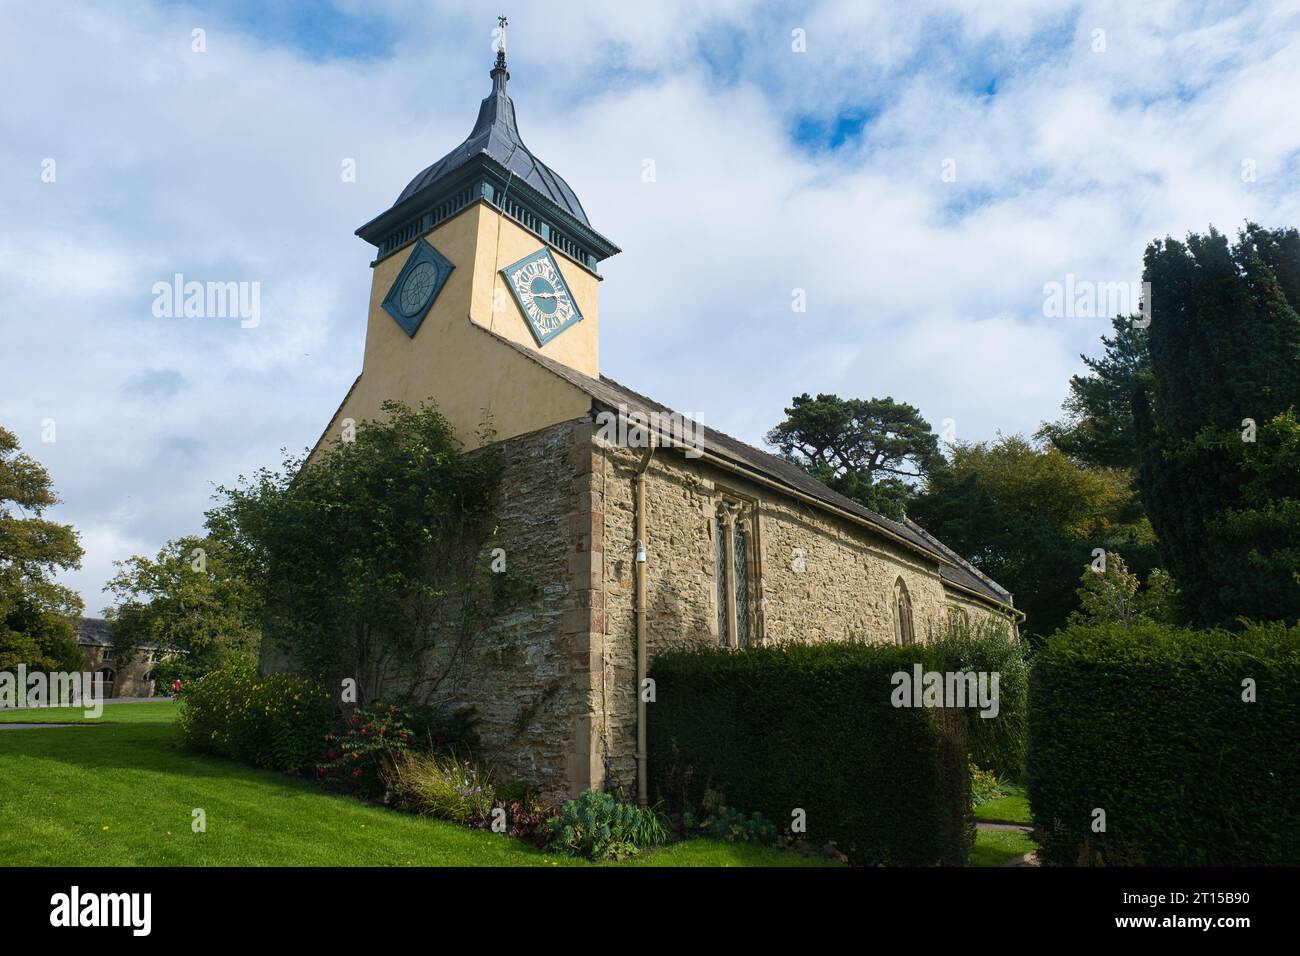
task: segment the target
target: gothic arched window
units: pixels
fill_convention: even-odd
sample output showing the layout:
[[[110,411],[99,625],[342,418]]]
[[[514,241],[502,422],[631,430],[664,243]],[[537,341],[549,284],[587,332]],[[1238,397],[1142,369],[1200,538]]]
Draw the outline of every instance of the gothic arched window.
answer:
[[[913,619],[912,605],[907,588],[900,576],[894,586],[894,593],[893,610],[896,642],[900,645],[910,645],[915,643],[915,635]]]
[[[751,620],[750,581],[751,569],[749,520],[743,508],[732,501],[722,501],[716,511],[713,523],[715,558],[715,575],[717,614],[717,629],[719,645],[725,647],[746,647],[750,642]]]

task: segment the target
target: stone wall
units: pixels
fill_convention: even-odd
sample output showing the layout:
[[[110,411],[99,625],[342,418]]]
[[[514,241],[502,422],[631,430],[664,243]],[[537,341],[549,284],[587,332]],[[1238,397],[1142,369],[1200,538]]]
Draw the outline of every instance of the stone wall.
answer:
[[[598,444],[590,420],[576,420],[497,443],[505,462],[495,535],[479,559],[489,565],[494,547],[504,548],[508,570],[532,586],[532,597],[494,622],[472,645],[464,667],[441,687],[435,700],[475,706],[484,759],[499,782],[525,781],[553,799],[608,785],[634,795],[636,724],[634,581],[634,475],[643,450]],[[953,605],[965,606],[973,618],[988,609],[940,583],[937,562],[902,548],[868,529],[674,450],[659,450],[646,471],[650,654],[688,643],[718,644],[713,518],[720,496],[745,503],[755,533],[751,631],[753,641],[894,640],[893,599],[895,582],[901,577],[910,593],[918,638]],[[424,666],[436,669],[442,662],[435,654]]]
[[[155,681],[145,679],[152,671],[158,655],[148,649],[139,649],[131,662],[123,664],[112,655],[112,648],[98,645],[82,644],[80,648],[83,654],[83,669],[88,672],[97,673],[105,668],[111,669],[114,674],[113,684],[104,686],[105,693],[114,697],[151,697],[155,695]]]
[[[650,657],[671,646],[699,642],[719,644],[713,518],[720,496],[745,504],[756,532],[752,597],[754,642],[792,640],[813,641],[855,639],[894,642],[893,600],[895,583],[901,577],[911,597],[917,638],[959,603],[974,617],[989,610],[941,584],[937,563],[869,530],[699,459],[686,459],[679,451],[656,451],[646,475]],[[601,721],[609,783],[635,790],[635,756],[634,477],[642,450],[609,446],[601,449],[602,470],[606,713]]]
[[[504,615],[473,641],[463,667],[440,688],[435,700],[456,704],[472,704],[477,713],[484,760],[499,782],[526,781],[552,798],[568,794],[571,751],[584,749],[574,736],[591,705],[580,675],[575,676],[570,642],[561,635],[573,625],[573,608],[578,604],[571,558],[575,545],[573,531],[580,488],[590,481],[586,476],[575,477],[575,435],[585,427],[579,422],[567,422],[496,444],[505,462],[494,538],[479,559],[490,568],[493,548],[504,549],[507,572],[531,586],[532,596]],[[427,666],[437,666],[441,661],[435,658]]]

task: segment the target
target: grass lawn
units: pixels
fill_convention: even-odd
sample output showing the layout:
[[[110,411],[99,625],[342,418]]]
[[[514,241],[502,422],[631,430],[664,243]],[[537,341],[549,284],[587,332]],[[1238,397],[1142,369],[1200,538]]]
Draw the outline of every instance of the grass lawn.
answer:
[[[975,809],[975,815],[978,819],[994,822],[1016,823],[1028,825],[1033,825],[1027,796],[1023,794],[1010,794],[1004,797],[988,801]]]
[[[169,722],[175,719],[177,703],[169,699],[127,704],[105,704],[103,716],[95,720],[86,718],[84,709],[77,707],[45,708],[7,708],[0,711],[0,723],[150,723]]]
[[[112,866],[122,865],[389,865],[582,866],[583,861],[537,850],[513,838],[383,809],[327,793],[308,782],[181,750],[174,726],[175,703],[163,702],[107,705],[99,726],[0,731],[0,780],[4,781],[4,799],[0,801],[0,864]],[[668,866],[815,866],[829,863],[774,849],[694,839],[650,853],[621,865]],[[81,710],[0,711],[0,722],[82,721]],[[195,807],[206,811],[207,832],[193,834],[190,824]]]
[[[1036,849],[1036,845],[1027,833],[1016,830],[990,830],[981,828],[977,833],[976,842],[971,854],[968,865],[978,867],[993,867],[1002,865]]]
[[[995,822],[1016,823],[1029,825],[1033,823],[1027,796],[1023,788],[1018,785],[1009,783],[1002,786],[1007,795],[986,802],[975,808],[974,814],[977,819]]]

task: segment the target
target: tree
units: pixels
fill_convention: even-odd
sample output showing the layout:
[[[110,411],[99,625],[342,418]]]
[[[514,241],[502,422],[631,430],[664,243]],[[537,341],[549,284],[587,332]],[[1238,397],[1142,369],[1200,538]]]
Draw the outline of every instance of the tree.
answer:
[[[143,645],[155,647],[174,655],[155,670],[164,683],[174,679],[191,680],[215,669],[255,659],[260,637],[257,621],[257,595],[251,582],[245,577],[227,546],[213,537],[188,536],[168,542],[153,560],[140,555],[117,563],[118,572],[107,584],[118,603],[107,612],[114,625],[114,652],[120,662],[129,662]]]
[[[14,670],[20,665],[42,671],[76,671],[82,666],[82,656],[75,641],[75,623],[84,606],[76,592],[52,580],[57,571],[79,568],[83,552],[74,528],[45,519],[42,513],[58,502],[48,471],[21,450],[15,434],[0,426],[0,670]]]
[[[1169,575],[1161,569],[1153,570],[1143,591],[1140,587],[1140,578],[1128,569],[1119,553],[1108,553],[1101,571],[1091,566],[1081,576],[1082,585],[1077,591],[1079,609],[1071,613],[1069,620],[1071,624],[1087,625],[1116,624],[1127,626],[1143,622],[1171,623],[1176,592]]]
[[[356,679],[359,704],[398,696],[423,704],[458,674],[473,644],[508,606],[530,592],[512,573],[494,573],[486,549],[496,531],[495,504],[503,467],[499,452],[489,448],[463,454],[448,422],[433,408],[384,403],[385,421],[360,423],[353,442],[336,441],[314,460],[288,456],[281,471],[263,469],[237,487],[218,489],[218,505],[207,513],[207,531],[242,560],[255,587],[265,655],[277,655],[293,668],[327,681]]]
[[[1139,459],[1133,419],[1133,400],[1136,388],[1150,378],[1150,363],[1146,329],[1133,324],[1135,317],[1116,316],[1112,321],[1114,337],[1102,337],[1103,353],[1097,358],[1080,355],[1090,374],[1071,376],[1068,396],[1063,406],[1067,416],[1058,423],[1045,423],[1035,436],[1050,443],[1079,462],[1098,467],[1136,469]]]
[[[1055,448],[1039,446],[1019,436],[1010,436],[988,443],[965,443],[954,446],[949,469],[935,472],[923,493],[911,504],[911,516],[986,574],[1012,592],[1017,607],[1026,614],[1025,633],[1039,639],[1064,626],[1077,601],[1079,573],[1088,566],[1097,547],[1137,555],[1141,566],[1149,567],[1155,555],[1150,527],[1135,506],[1127,475],[1122,470],[1085,467]]]
[[[1300,617],[1300,585],[1296,543],[1300,528],[1300,442],[1296,441],[1295,408],[1300,402],[1300,231],[1266,230],[1248,223],[1233,246],[1212,227],[1207,235],[1190,234],[1184,244],[1167,237],[1146,249],[1144,279],[1151,283],[1154,310],[1149,333],[1150,379],[1137,387],[1133,418],[1140,455],[1138,483],[1159,540],[1162,559],[1188,598],[1183,607],[1190,622],[1202,626],[1238,627],[1240,619],[1289,620]]]
[[[787,418],[768,432],[766,441],[825,485],[877,512],[895,518],[901,518],[905,507],[915,494],[917,485],[944,464],[936,435],[915,407],[889,398],[843,399],[831,394],[819,394],[815,399],[805,393],[792,399],[792,405],[784,410]]]

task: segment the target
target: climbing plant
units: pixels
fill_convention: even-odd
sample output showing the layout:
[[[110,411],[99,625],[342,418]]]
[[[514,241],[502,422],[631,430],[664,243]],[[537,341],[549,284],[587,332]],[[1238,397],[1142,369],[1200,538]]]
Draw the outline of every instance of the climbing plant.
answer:
[[[218,493],[218,504],[207,515],[208,532],[242,557],[244,572],[258,589],[264,655],[331,683],[354,678],[358,704],[397,699],[424,702],[462,671],[470,647],[503,609],[525,597],[526,589],[512,574],[494,571],[491,547],[496,532],[495,505],[503,469],[501,455],[491,446],[466,454],[445,418],[433,407],[412,408],[392,402],[383,404],[384,419],[359,424],[308,457],[287,457],[280,470],[265,469]]]

